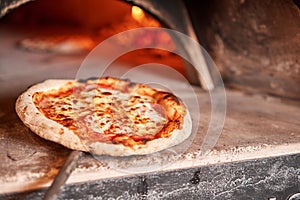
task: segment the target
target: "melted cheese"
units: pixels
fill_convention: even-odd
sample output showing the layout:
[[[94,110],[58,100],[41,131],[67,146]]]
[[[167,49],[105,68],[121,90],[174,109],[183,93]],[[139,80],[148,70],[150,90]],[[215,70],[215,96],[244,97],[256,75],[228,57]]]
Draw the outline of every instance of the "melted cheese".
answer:
[[[166,122],[165,117],[160,113],[154,109],[153,105],[155,105],[151,97],[134,94],[124,93],[116,90],[102,89],[97,88],[88,92],[84,92],[79,97],[79,103],[72,106],[79,112],[74,113],[80,118],[84,118],[86,124],[89,124],[93,131],[103,134],[115,134],[138,135],[144,135],[148,134],[153,135],[161,130]],[[82,104],[85,104],[84,108],[88,108],[86,112],[82,112]]]
[[[60,95],[58,91],[52,91],[47,93],[39,94],[40,99],[36,104],[39,109],[43,113],[49,118],[56,121],[73,130],[81,135],[86,135],[85,139],[90,138],[90,134],[92,133],[94,137],[102,138],[104,136],[111,139],[120,136],[114,141],[109,142],[119,142],[127,138],[141,138],[147,141],[148,136],[154,136],[166,125],[167,121],[163,107],[155,102],[150,96],[140,95],[134,92],[128,93],[119,90],[104,88],[102,88],[94,84],[81,83],[80,85],[75,85],[82,88],[79,90],[71,90]],[[68,121],[72,119],[72,123]]]

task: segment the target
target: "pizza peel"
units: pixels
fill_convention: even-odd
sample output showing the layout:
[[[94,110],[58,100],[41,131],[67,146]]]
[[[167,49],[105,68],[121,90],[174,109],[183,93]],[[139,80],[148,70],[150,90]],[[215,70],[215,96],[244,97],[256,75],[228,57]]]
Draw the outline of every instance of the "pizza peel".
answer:
[[[58,196],[60,192],[61,188],[65,183],[70,175],[77,165],[79,159],[84,153],[81,151],[73,150],[69,155],[67,159],[57,175],[51,185],[46,192],[43,198],[43,200],[55,200]]]

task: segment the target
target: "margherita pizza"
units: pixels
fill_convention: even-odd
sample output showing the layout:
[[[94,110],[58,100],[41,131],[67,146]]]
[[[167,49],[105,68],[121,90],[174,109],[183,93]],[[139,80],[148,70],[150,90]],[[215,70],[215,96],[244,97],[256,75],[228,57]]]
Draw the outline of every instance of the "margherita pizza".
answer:
[[[159,151],[178,144],[182,142],[190,136],[192,124],[190,115],[183,102],[177,97],[171,93],[153,88],[147,85],[109,77],[103,78],[93,78],[85,80],[48,80],[42,83],[36,84],[20,95],[16,103],[16,111],[23,123],[35,133],[44,138],[58,143],[75,150],[89,151],[101,155],[123,156],[148,154]]]

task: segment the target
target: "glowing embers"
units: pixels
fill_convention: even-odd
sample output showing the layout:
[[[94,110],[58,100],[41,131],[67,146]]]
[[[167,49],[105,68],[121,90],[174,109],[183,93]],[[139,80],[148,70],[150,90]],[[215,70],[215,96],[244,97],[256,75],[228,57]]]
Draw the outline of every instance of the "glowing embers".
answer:
[[[141,21],[143,21],[145,17],[145,12],[144,14],[143,10],[136,6],[132,6],[131,13],[132,17],[137,21],[141,23],[143,22]]]
[[[155,46],[162,46],[160,45],[168,46],[172,45],[172,49],[174,49],[176,45],[173,45],[172,40],[170,36],[167,32],[163,31],[158,31],[160,32],[145,32],[143,33],[134,41],[136,46],[148,46],[146,45]],[[142,9],[136,6],[132,6],[131,10],[131,14],[132,18],[136,21],[143,27],[160,27],[160,26],[159,22],[149,15],[145,13]]]

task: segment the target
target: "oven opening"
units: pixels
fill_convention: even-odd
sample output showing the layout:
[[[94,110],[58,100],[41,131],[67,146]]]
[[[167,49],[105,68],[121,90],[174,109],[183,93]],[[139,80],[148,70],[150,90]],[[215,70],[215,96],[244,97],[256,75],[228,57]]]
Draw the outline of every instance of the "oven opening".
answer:
[[[16,42],[16,47],[21,51],[26,51],[32,54],[51,54],[69,56],[85,56],[100,43],[110,37],[127,30],[145,27],[162,27],[159,21],[147,13],[141,8],[122,1],[89,0],[85,1],[74,1],[68,0],[62,1],[54,0],[37,0],[22,5],[12,11],[1,19],[0,25],[21,34]],[[153,48],[148,49],[136,50],[119,57],[115,62],[122,63],[129,66],[136,66],[148,63],[157,63],[172,67],[176,70],[185,75],[183,63],[180,57],[170,52]],[[155,47],[155,43],[166,44],[176,47],[168,33],[162,31],[157,34],[150,34],[145,32],[138,37],[124,38],[124,43],[129,44],[141,45],[148,44]]]

